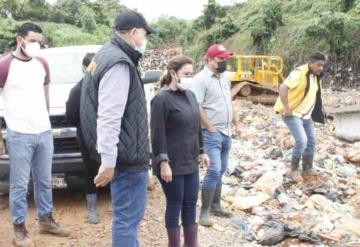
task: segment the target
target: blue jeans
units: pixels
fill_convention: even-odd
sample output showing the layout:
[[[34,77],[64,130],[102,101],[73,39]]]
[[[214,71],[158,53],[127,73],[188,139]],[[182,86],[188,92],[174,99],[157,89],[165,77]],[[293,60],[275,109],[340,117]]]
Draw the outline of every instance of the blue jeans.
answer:
[[[196,206],[198,198],[199,186],[199,170],[191,174],[184,175],[174,176],[172,182],[167,183],[162,180],[160,176],[158,178],[161,184],[166,197],[166,211],[165,215],[166,227],[168,229],[175,228],[179,227],[179,222],[180,214],[181,212],[182,225],[186,227],[194,225],[196,222]]]
[[[31,173],[33,178],[35,203],[39,217],[44,217],[50,215],[53,208],[51,176],[52,166],[52,158],[54,149],[53,142],[53,137],[51,131],[49,131],[39,134],[23,134],[7,129],[7,147],[10,159],[10,195],[9,197],[12,220],[14,224],[20,224],[25,222],[28,208],[27,201],[28,186]]]
[[[312,119],[303,119],[293,116],[283,117],[285,123],[289,129],[295,141],[295,146],[292,153],[293,157],[301,158],[304,155],[310,155],[308,156],[314,155],[316,142],[315,141],[315,128],[314,123]]]
[[[148,174],[147,170],[136,172],[124,172],[117,169],[115,171],[114,177],[111,183],[111,190],[113,214],[112,239],[112,247],[134,247],[139,246],[138,237],[138,226],[144,215],[146,203],[146,198]]]
[[[210,159],[210,164],[207,170],[203,183],[203,187],[207,189],[215,189],[218,184],[219,186],[222,182],[222,178],[228,167],[228,160],[231,147],[231,142],[232,142],[231,138],[219,132],[214,132],[214,133],[204,130],[203,133],[203,137],[205,150],[208,155]]]

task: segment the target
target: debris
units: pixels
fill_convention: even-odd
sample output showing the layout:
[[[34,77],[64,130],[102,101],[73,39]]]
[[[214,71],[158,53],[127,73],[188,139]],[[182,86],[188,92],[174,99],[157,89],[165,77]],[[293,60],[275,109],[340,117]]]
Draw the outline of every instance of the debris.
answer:
[[[326,234],[332,232],[334,229],[334,225],[328,217],[324,217],[320,223],[312,230],[317,233],[322,233]]]
[[[255,238],[254,234],[250,229],[249,227],[244,221],[240,220],[235,220],[231,222],[231,225],[235,227],[236,229],[241,230],[243,231],[244,235],[244,237],[243,238],[249,241],[253,241]]]
[[[308,203],[314,207],[318,210],[323,213],[336,215],[343,214],[348,214],[352,215],[354,214],[354,210],[351,206],[334,202],[331,201],[321,195],[314,195],[309,198]]]
[[[347,178],[354,177],[352,176],[356,175],[356,170],[353,168],[349,166],[341,166],[336,169],[337,174],[342,177]]]
[[[224,232],[225,230],[225,228],[220,225],[216,224],[214,226],[213,224],[213,229],[217,230],[215,231]]]
[[[358,149],[352,149],[354,150],[350,150],[346,153],[344,158],[350,162],[355,164],[360,165],[360,150]]]
[[[232,205],[232,209],[239,210],[244,210],[259,206],[260,205],[266,201],[271,198],[268,194],[261,192],[257,192],[254,194],[245,196],[237,197],[234,200]]]
[[[270,154],[269,154],[271,159],[276,160],[283,157],[283,153],[281,149],[277,148],[275,148],[271,150]]]
[[[285,236],[285,231],[284,224],[278,221],[271,220],[271,221],[266,222],[262,225],[261,226],[259,231],[257,235],[258,242],[263,245],[274,245],[279,243],[284,240]]]
[[[261,177],[259,179],[254,185],[254,189],[268,194],[269,196],[273,196],[276,189],[282,186],[283,180],[283,175],[280,173],[271,171],[266,173]]]

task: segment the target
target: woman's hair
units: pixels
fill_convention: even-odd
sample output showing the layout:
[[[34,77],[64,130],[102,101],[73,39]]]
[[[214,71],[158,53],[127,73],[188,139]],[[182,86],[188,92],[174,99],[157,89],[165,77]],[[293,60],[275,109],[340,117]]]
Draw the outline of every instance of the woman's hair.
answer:
[[[88,67],[92,60],[95,55],[95,53],[87,53],[84,57],[82,63],[82,64],[84,67]]]
[[[160,79],[160,83],[161,87],[168,85],[171,83],[172,79],[170,72],[172,70],[176,72],[180,70],[184,65],[189,64],[193,64],[193,60],[189,57],[184,55],[178,55],[169,60],[167,67],[167,70],[165,75]]]

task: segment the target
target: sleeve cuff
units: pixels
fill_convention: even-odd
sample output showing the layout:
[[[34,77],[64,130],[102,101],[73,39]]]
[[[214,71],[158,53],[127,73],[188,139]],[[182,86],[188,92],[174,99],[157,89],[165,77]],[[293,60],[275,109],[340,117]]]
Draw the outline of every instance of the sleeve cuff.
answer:
[[[108,168],[115,168],[116,165],[117,155],[111,155],[105,154],[101,154],[101,163],[102,163],[101,165]]]
[[[169,161],[169,158],[167,154],[165,153],[161,153],[159,154],[155,157],[154,162],[156,164],[158,164],[163,161]]]
[[[202,148],[200,148],[200,154],[205,154],[205,150],[202,146]]]

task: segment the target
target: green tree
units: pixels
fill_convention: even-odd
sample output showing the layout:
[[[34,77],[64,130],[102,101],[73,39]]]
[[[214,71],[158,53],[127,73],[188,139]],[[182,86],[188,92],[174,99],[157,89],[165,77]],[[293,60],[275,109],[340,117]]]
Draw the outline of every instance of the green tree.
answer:
[[[81,21],[82,27],[84,31],[90,33],[94,33],[97,27],[97,25],[95,19],[95,15],[92,9],[86,8],[88,7],[83,7],[82,10]]]
[[[208,0],[208,4],[205,7],[203,11],[203,22],[206,29],[212,28],[211,27],[214,23],[215,25],[216,18],[220,18],[225,16],[226,14],[225,9],[219,5],[216,1],[217,0]]]
[[[81,25],[81,21],[79,20],[79,16],[81,13],[79,12],[82,5],[82,4],[81,0],[58,0],[54,6],[54,9],[51,15],[51,21],[59,23],[66,23],[76,25],[80,27]]]
[[[280,0],[270,0],[263,5],[263,9],[261,18],[261,22],[255,22],[253,26],[251,31],[251,35],[253,40],[253,44],[257,47],[257,52],[262,54],[265,53],[271,39],[276,31],[278,27],[283,25],[283,15],[282,4]]]
[[[336,0],[339,7],[340,7],[340,11],[345,12],[346,12],[352,9],[355,5],[356,0]]]
[[[0,46],[0,54],[1,54],[11,49],[11,46],[15,44],[15,36],[17,25],[15,21],[11,18],[1,19],[0,17],[0,26],[2,27],[0,30],[0,41],[1,39]]]
[[[20,9],[20,2],[17,0],[0,0],[0,16],[5,18],[10,17],[15,15],[15,17],[18,13]]]
[[[326,44],[327,44],[329,53],[337,58],[345,55],[349,52],[348,47],[350,38],[346,32],[346,29],[350,27],[347,25],[346,16],[342,13],[325,12],[321,15],[320,19],[316,20],[306,28],[305,32],[307,37],[320,41],[321,40],[325,40]]]
[[[175,17],[162,16],[157,19],[157,21],[151,24],[157,32],[155,34],[151,35],[149,39],[151,46],[155,47],[168,46],[174,46],[183,45],[185,41],[184,33],[186,32],[188,23],[184,20],[179,19]]]

